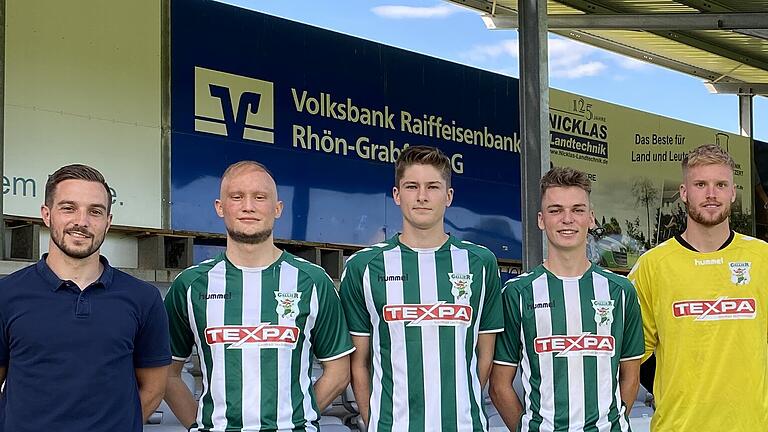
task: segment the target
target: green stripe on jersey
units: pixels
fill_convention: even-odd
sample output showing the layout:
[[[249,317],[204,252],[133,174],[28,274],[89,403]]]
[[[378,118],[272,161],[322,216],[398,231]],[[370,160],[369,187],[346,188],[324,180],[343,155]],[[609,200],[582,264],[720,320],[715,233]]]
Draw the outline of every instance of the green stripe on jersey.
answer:
[[[200,356],[204,382],[204,392],[201,398],[202,404],[202,410],[198,417],[198,422],[204,428],[209,429],[213,428],[212,416],[213,412],[213,400],[210,386],[212,369],[211,366],[213,361],[210,350],[198,350]],[[207,310],[203,307],[193,307],[193,313],[197,331],[197,335],[202,335],[202,342],[198,342],[198,346],[205,342],[205,330],[207,326]],[[197,281],[199,287],[197,291],[202,291],[205,296],[209,295],[208,284],[208,272],[204,272]],[[190,286],[190,292],[188,301],[192,301],[192,297],[195,293]],[[223,266],[227,263],[219,262],[214,268]]]
[[[444,326],[439,328],[439,353],[442,363],[446,370],[456,370],[458,366],[456,360],[457,349],[456,344],[457,332],[455,327]],[[452,272],[452,258],[450,254],[440,254],[435,256],[436,277],[440,279],[437,283],[441,284],[450,283],[448,274]],[[442,425],[446,426],[451,425],[457,425],[457,403],[455,398],[445,397],[441,399]],[[441,393],[450,395],[456,394],[458,385],[456,379],[443,379],[441,382]],[[446,292],[442,292],[439,300],[449,302],[453,300],[452,295]]]
[[[452,237],[438,250],[418,251],[401,244],[396,236],[386,242],[362,250],[349,259],[342,280],[340,293],[350,328],[355,334],[371,334],[372,374],[370,431],[487,431],[487,421],[482,410],[476,351],[477,336],[480,331],[500,331],[503,327],[498,269],[495,258],[487,249]]]
[[[311,366],[314,358],[331,359],[348,354],[353,349],[347,327],[342,317],[339,299],[331,280],[320,268],[284,252],[275,263],[263,269],[241,269],[229,262],[224,255],[184,271],[173,283],[166,299],[166,305],[176,336],[171,336],[175,355],[191,352],[191,340],[181,328],[191,322],[194,341],[200,354],[204,388],[196,423],[201,431],[246,430],[272,430],[279,429],[317,431],[318,414],[311,383]],[[184,322],[189,310],[193,314]]]
[[[242,413],[242,398],[243,384],[241,372],[243,368],[242,360],[242,350],[236,349],[225,350],[225,371],[228,375],[225,385],[228,404],[226,411],[227,428],[243,428]],[[224,326],[236,326],[241,324],[242,318],[243,303],[236,301],[224,301]],[[230,263],[226,263],[225,285],[234,292],[242,292],[243,288],[243,277],[242,272]]]
[[[503,297],[507,326],[498,343],[495,358],[500,364],[520,364],[525,391],[524,404],[525,411],[521,423],[522,430],[536,431],[541,430],[628,431],[629,427],[618,391],[618,371],[622,352],[641,355],[643,351],[642,329],[635,319],[625,320],[625,314],[639,314],[634,288],[627,279],[593,265],[582,277],[560,278],[540,266],[530,272],[510,281],[505,286]]]

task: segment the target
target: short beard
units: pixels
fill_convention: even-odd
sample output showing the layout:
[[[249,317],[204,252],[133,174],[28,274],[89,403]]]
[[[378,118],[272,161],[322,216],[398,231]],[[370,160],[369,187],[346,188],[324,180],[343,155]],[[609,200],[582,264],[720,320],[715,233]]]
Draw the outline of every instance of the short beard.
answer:
[[[731,213],[731,207],[729,204],[721,214],[714,219],[709,220],[697,209],[692,209],[687,201],[685,204],[686,208],[688,214],[691,219],[699,224],[707,227],[711,227],[716,226],[722,223],[728,219]]]
[[[106,231],[100,238],[94,234],[91,239],[92,243],[90,247],[82,250],[71,249],[63,240],[62,236],[54,233],[54,230],[50,230],[50,235],[53,242],[57,247],[60,250],[68,257],[76,259],[84,259],[89,257],[99,251],[100,247],[103,243],[106,235]],[[84,232],[81,229],[80,232]]]
[[[234,241],[238,243],[247,244],[260,244],[267,240],[272,234],[272,229],[269,229],[251,234],[248,234],[227,228],[228,237]]]

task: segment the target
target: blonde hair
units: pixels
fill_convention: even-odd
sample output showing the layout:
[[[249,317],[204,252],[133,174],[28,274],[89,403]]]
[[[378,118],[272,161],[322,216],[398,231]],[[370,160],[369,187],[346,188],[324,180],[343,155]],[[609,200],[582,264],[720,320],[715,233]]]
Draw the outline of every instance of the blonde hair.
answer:
[[[243,168],[249,167],[267,173],[270,177],[274,178],[274,177],[267,167],[263,164],[255,161],[249,160],[244,160],[232,164],[225,170],[221,178],[222,181],[229,176]]]
[[[695,148],[689,152],[684,156],[681,165],[684,176],[687,172],[688,168],[693,167],[709,165],[724,165],[729,167],[732,172],[735,168],[735,161],[726,151],[717,145],[711,144],[706,144]]]

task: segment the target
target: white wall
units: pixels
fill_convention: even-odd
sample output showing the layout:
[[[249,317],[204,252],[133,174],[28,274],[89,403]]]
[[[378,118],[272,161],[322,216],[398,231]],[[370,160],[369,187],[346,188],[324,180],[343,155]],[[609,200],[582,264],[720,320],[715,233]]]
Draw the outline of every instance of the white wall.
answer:
[[[60,166],[70,163],[85,163],[99,169],[117,193],[113,224],[159,228],[161,223],[161,115],[160,0],[117,1],[83,0],[52,1],[48,0],[6,0],[5,160],[3,185],[5,214],[38,217],[47,176]]]

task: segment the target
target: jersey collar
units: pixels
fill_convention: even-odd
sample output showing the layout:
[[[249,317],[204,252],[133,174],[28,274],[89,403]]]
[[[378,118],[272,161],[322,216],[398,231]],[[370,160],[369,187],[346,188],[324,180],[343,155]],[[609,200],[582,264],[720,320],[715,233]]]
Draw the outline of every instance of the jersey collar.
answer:
[[[701,253],[686,241],[684,240],[680,234],[676,234],[675,238],[680,245],[687,249],[691,251]],[[732,229],[729,236],[726,240],[716,251],[720,251],[724,249],[731,244],[735,237],[735,233]]]
[[[407,245],[400,241],[400,237],[401,233],[397,232],[391,239],[392,242],[400,247],[415,253],[420,253]],[[449,236],[446,241],[432,253],[441,251],[449,247],[454,244],[455,238],[449,233],[445,233]]]

